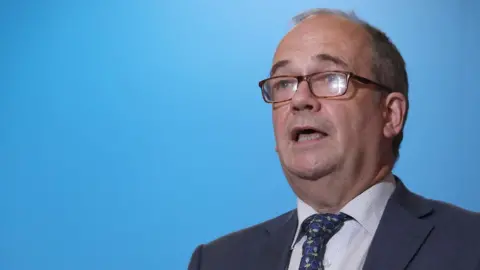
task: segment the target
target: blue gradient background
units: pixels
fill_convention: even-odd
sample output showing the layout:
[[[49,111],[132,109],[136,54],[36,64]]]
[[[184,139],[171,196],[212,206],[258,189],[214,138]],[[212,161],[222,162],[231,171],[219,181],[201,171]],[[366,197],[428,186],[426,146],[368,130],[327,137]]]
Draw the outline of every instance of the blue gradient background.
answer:
[[[470,0],[430,1],[306,1],[192,1],[2,1],[0,7],[0,270],[46,269],[185,269],[195,246],[230,232],[275,216],[295,207],[295,199],[281,172],[275,152],[269,106],[263,103],[256,83],[267,75],[276,44],[290,26],[289,19],[299,12],[311,7],[330,7],[355,10],[357,14],[387,32],[398,46],[407,61],[411,84],[411,109],[400,160],[395,170],[411,189],[428,197],[448,201],[472,210],[480,211],[478,166],[479,140],[480,91],[478,84],[480,1]]]

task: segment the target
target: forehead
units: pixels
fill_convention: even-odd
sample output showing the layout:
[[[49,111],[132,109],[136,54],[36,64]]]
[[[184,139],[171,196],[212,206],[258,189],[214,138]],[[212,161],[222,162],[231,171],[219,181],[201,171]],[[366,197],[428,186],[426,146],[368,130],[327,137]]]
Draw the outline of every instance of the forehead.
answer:
[[[316,57],[320,54],[332,56],[341,60],[346,63],[348,69],[354,72],[366,75],[364,69],[370,66],[371,48],[369,40],[369,36],[362,26],[339,16],[335,15],[314,15],[297,24],[282,40],[279,45],[273,59],[274,64],[281,61],[289,63],[283,66],[288,69],[295,68],[308,69],[315,62],[321,62],[322,58]]]

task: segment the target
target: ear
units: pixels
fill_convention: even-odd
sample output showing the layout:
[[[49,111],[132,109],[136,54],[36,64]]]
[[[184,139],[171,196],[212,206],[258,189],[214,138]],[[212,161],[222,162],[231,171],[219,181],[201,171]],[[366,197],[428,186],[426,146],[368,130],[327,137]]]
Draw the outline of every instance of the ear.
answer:
[[[398,92],[393,92],[388,95],[385,99],[385,108],[384,115],[385,123],[383,131],[385,138],[393,138],[401,132],[404,126],[407,108],[407,101],[406,97],[402,94]]]

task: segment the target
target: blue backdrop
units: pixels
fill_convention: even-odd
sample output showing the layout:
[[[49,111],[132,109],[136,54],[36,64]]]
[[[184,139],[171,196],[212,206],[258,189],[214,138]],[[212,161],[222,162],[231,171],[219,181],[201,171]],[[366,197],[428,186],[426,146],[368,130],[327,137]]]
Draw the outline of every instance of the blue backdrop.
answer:
[[[281,172],[274,148],[270,106],[263,103],[256,83],[267,75],[277,42],[290,27],[290,18],[299,12],[311,7],[330,7],[355,10],[358,15],[385,30],[398,46],[407,61],[411,84],[411,109],[400,161],[395,170],[411,189],[428,197],[445,200],[475,211],[480,211],[478,164],[480,149],[479,131],[480,95],[478,84],[480,1],[472,0],[386,1],[382,0],[330,1],[243,0],[239,1],[24,1],[2,0],[0,9],[0,270],[113,269],[185,269],[195,246],[230,232],[268,219],[295,207],[295,199]]]

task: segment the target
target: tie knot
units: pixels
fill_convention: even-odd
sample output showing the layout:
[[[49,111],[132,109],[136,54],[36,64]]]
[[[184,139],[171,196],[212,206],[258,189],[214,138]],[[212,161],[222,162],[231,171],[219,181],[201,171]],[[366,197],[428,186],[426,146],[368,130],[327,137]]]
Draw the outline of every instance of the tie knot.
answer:
[[[346,221],[352,218],[344,213],[334,214],[330,214],[316,214],[309,217],[302,223],[302,228],[303,230],[309,238],[316,238],[321,237],[324,241],[328,241],[334,234],[338,232],[343,225],[345,221]]]

